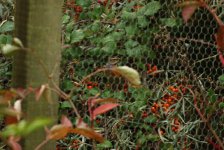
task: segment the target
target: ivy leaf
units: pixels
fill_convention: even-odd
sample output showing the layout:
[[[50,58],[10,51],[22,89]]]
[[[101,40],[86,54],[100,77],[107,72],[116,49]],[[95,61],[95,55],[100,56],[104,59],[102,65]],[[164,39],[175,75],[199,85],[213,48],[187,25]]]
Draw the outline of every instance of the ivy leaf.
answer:
[[[149,23],[146,17],[144,16],[138,16],[137,18],[139,27],[143,28],[147,26]]]
[[[168,27],[173,27],[177,26],[177,20],[173,18],[162,18],[161,21],[161,23]]]
[[[62,103],[60,107],[62,109],[72,108],[71,104],[67,101],[66,101],[62,102]]]
[[[7,35],[1,34],[0,37],[0,45],[3,44],[8,44],[12,42],[12,36],[11,35]]]
[[[218,79],[220,83],[224,85],[224,75],[220,75],[222,76],[218,76],[220,77]]]
[[[152,16],[159,11],[160,8],[161,10],[161,6],[159,2],[157,1],[153,1],[149,3],[146,5],[146,10],[144,14],[144,15],[151,16]]]
[[[126,49],[128,49],[133,48],[139,44],[137,41],[134,41],[130,39],[131,40],[129,40],[124,44]]]
[[[62,23],[65,24],[69,22],[70,18],[70,16],[66,14],[62,17]]]
[[[136,19],[137,16],[136,13],[137,12],[133,12],[123,11],[121,17],[122,19],[127,20],[132,20]]]
[[[80,5],[81,6],[86,7],[90,6],[92,1],[90,0],[77,0],[75,1],[76,5]]]
[[[219,108],[222,109],[224,109],[224,102],[220,102],[219,104]]]
[[[217,96],[214,91],[215,90],[209,89],[208,93],[209,101],[213,103],[217,100]]]
[[[83,31],[81,30],[74,30],[71,35],[71,43],[74,43],[79,42],[84,39],[85,35]]]
[[[14,30],[14,23],[11,21],[6,21],[0,28],[0,33],[9,32]]]

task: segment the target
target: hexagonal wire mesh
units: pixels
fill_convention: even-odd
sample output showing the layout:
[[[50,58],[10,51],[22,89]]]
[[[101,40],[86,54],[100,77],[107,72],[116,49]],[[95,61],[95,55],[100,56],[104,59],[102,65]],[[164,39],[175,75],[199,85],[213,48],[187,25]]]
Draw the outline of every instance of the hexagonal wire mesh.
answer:
[[[91,1],[91,0],[82,3],[77,2],[75,8],[66,8],[64,16],[64,22],[63,27],[65,48],[62,55],[70,62],[63,62],[63,66],[68,68],[62,75],[63,80],[62,88],[69,91],[68,82],[78,82],[84,77],[100,68],[108,67],[108,64],[118,66],[122,66],[126,65],[135,69],[140,73],[142,84],[142,88],[132,88],[123,78],[112,75],[107,72],[100,73],[85,82],[85,87],[76,91],[73,98],[74,102],[80,109],[81,114],[84,116],[84,120],[88,121],[88,112],[86,102],[89,98],[99,93],[101,98],[114,98],[118,99],[121,106],[96,118],[96,127],[103,135],[107,139],[113,144],[112,148],[123,150],[128,149],[213,149],[222,148],[218,140],[223,144],[224,126],[224,117],[223,108],[219,107],[224,100],[223,97],[224,89],[218,81],[218,77],[224,74],[224,70],[221,66],[217,53],[214,35],[217,31],[218,26],[212,15],[206,10],[202,8],[198,9],[187,24],[183,24],[181,16],[181,9],[175,6],[180,2],[177,0],[162,0],[158,1],[142,0]],[[209,1],[210,7],[217,9],[217,13],[224,22],[224,6],[223,1]],[[88,143],[89,141],[84,140],[79,146],[84,149],[92,148]],[[81,137],[72,135],[73,139]],[[67,1],[68,4],[73,1]]]

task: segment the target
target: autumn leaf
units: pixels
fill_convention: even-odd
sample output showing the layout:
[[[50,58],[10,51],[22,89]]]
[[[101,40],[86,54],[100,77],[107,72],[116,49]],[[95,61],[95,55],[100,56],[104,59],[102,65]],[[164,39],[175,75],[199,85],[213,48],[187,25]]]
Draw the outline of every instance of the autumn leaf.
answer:
[[[76,127],[79,128],[88,128],[88,125],[84,122],[82,118],[78,118],[76,121]]]
[[[196,10],[200,5],[200,4],[199,2],[194,0],[194,1],[185,0],[185,1],[179,4],[178,3],[178,7],[182,7],[182,16],[185,23],[189,22],[188,21],[192,16]]]
[[[117,99],[111,98],[99,98],[91,100],[92,104],[92,106],[96,104],[103,103],[117,103]]]
[[[64,138],[69,132],[70,131],[70,127],[65,126],[67,125],[57,124],[59,125],[54,125],[50,130],[47,136],[47,140],[48,139],[58,140]]]
[[[68,127],[72,127],[73,126],[71,121],[66,117],[68,116],[63,115],[61,118],[61,124],[67,126]]]
[[[219,26],[219,27],[218,31],[216,35],[216,40],[218,49],[220,49],[220,51],[224,51],[224,25],[223,25]]]
[[[71,133],[73,133],[78,134],[83,136],[97,141],[101,143],[104,142],[104,139],[102,135],[94,131],[93,129],[89,128],[73,128],[75,129],[71,129],[70,132]]]
[[[114,67],[111,69],[113,73],[114,72],[116,74],[118,74],[125,78],[128,82],[129,81],[130,84],[134,86],[140,86],[141,83],[139,73],[134,69],[127,66],[120,66],[118,67]]]
[[[220,61],[222,63],[222,67],[224,67],[224,58],[223,54],[224,50],[224,25],[220,25],[217,33],[215,36],[217,47],[217,49]]]
[[[15,92],[8,90],[1,90],[0,93],[0,104],[8,104],[8,101],[10,101],[14,99],[17,95]]]
[[[106,103],[108,104],[104,104],[98,107],[94,110],[93,111],[92,115],[93,115],[91,118],[95,119],[97,115],[103,114],[104,113],[118,106],[119,106],[119,104],[113,103]]]
[[[224,57],[221,51],[219,49],[217,50],[218,52],[219,57],[221,64],[222,62],[222,67],[224,67]]]

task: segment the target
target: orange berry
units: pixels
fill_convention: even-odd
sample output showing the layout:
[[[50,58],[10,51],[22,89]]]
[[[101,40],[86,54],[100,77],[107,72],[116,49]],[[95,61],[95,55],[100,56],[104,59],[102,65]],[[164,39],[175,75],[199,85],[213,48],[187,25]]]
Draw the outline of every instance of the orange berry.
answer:
[[[163,106],[167,108],[171,105],[169,103],[165,103]]]
[[[172,104],[172,99],[168,99],[167,102],[170,104]]]
[[[94,86],[91,85],[87,86],[87,89],[92,89],[93,87]]]
[[[154,107],[152,107],[151,110],[151,112],[155,113],[156,112],[156,108]]]
[[[144,111],[142,114],[142,118],[146,118],[148,116],[147,112]]]

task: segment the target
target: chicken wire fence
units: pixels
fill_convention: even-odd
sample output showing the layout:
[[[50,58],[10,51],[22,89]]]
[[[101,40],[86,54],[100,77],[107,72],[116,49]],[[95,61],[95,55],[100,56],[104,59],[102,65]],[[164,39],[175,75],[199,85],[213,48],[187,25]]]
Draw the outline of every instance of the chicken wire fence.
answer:
[[[119,102],[120,106],[103,115],[97,117],[94,128],[113,144],[108,146],[108,149],[118,149],[122,150],[129,149],[222,149],[224,141],[224,112],[223,108],[224,96],[223,98],[224,88],[219,81],[220,76],[224,74],[224,70],[221,65],[217,51],[215,36],[218,26],[212,15],[206,10],[199,7],[187,23],[183,22],[181,14],[181,8],[176,6],[181,2],[176,0],[162,0],[158,1],[142,0],[112,1],[101,0],[97,1],[88,0],[86,1],[67,1],[64,8],[63,25],[63,40],[64,44],[63,57],[67,59],[62,64],[65,71],[61,72],[62,84],[62,89],[69,91],[73,84],[89,74],[101,68],[112,66],[128,66],[137,70],[141,76],[142,86],[138,88],[131,87],[125,79],[113,75],[107,72],[99,73],[89,79],[85,83],[85,87],[74,92],[73,100],[78,107],[85,120],[88,122],[88,111],[86,107],[86,100],[99,93],[101,98],[116,98]],[[207,1],[210,7],[216,9],[217,14],[224,22],[224,6],[223,1]],[[75,148],[86,149],[92,148],[88,141],[76,135],[70,136],[83,142]],[[62,108],[62,112],[70,113],[69,111]],[[63,144],[63,140],[58,142]]]

